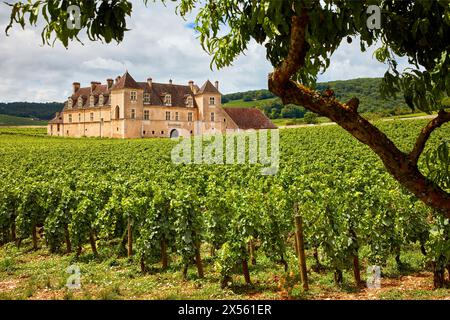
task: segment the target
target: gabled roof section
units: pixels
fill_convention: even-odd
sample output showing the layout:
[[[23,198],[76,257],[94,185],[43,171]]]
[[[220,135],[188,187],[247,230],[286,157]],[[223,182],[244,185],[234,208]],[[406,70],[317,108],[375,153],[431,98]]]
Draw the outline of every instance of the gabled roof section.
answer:
[[[172,106],[177,107],[186,107],[186,101],[189,96],[193,97],[193,93],[190,87],[186,85],[167,84],[161,83],[157,83],[153,82],[151,86],[146,82],[138,82],[139,87],[144,90],[144,93],[150,93],[150,104],[162,106],[164,103],[164,94],[171,94],[171,100]],[[195,99],[194,100],[194,106],[196,106]]]
[[[125,89],[141,89],[137,82],[134,79],[128,72],[127,70],[125,73],[119,80],[112,88],[112,90]]]
[[[231,107],[227,108],[223,107],[224,110],[236,124],[239,128],[244,130],[251,129],[276,129],[277,127],[273,124],[269,118],[267,118],[261,110],[254,108],[235,108]]]
[[[197,94],[212,93],[216,94],[220,94],[220,93],[214,85],[208,80],[207,80],[200,89],[197,93]]]

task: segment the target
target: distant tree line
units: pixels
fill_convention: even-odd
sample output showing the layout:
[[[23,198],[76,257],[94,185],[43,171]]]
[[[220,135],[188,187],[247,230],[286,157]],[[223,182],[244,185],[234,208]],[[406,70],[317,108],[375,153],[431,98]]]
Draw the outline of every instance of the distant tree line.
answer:
[[[408,108],[404,102],[403,94],[400,91],[397,98],[387,100],[382,98],[379,91],[379,87],[381,82],[381,78],[361,78],[349,80],[326,82],[317,84],[316,89],[321,92],[331,89],[338,100],[343,101],[347,101],[354,97],[360,98],[360,104],[359,108],[360,112],[365,113],[376,114],[380,116],[387,116],[405,114],[411,113],[411,109]],[[270,119],[285,118],[302,118],[306,112],[304,108],[294,105],[283,105],[280,99],[273,99],[274,95],[267,90],[262,89],[244,92],[240,92],[224,95],[222,98],[222,104],[234,100],[255,101],[255,105],[265,113]]]
[[[273,98],[275,97],[273,93],[272,94],[269,90],[263,89],[259,90],[257,90],[227,94],[222,96],[222,103],[225,103],[234,100],[241,100],[245,101],[262,100],[266,99]]]
[[[31,118],[36,118],[44,120],[48,120],[52,119],[56,112],[61,111],[63,107],[63,103],[53,102],[42,103],[30,102],[13,102],[9,103],[0,103],[0,114],[22,117]]]

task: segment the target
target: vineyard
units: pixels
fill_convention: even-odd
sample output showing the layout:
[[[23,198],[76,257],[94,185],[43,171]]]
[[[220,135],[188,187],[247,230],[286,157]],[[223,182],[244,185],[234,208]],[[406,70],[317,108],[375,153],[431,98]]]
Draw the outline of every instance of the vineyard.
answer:
[[[0,129],[0,245],[19,253],[26,249],[49,251],[51,256],[68,256],[75,263],[89,257],[94,264],[109,259],[124,259],[139,271],[139,275],[175,273],[181,287],[184,281],[200,281],[213,272],[218,291],[233,288],[239,283],[250,287],[254,285],[254,273],[275,272],[284,289],[284,297],[289,297],[294,289],[302,288],[297,257],[301,245],[306,252],[307,266],[306,274],[313,279],[310,285],[312,292],[321,276],[331,275],[334,287],[342,287],[350,282],[357,290],[365,285],[367,266],[380,266],[382,278],[391,260],[399,271],[407,271],[409,267],[405,257],[415,252],[419,257],[422,270],[430,273],[429,281],[435,287],[445,287],[450,279],[450,226],[448,220],[437,214],[406,192],[393,180],[373,153],[337,126],[280,130],[280,169],[275,176],[261,176],[259,165],[173,165],[169,154],[175,142],[165,139],[126,140],[54,138],[41,136],[38,129]],[[426,120],[383,122],[377,124],[402,148],[408,151]],[[448,156],[448,150],[434,150],[442,141],[449,138],[450,130],[448,124],[433,134],[421,165],[424,171],[432,174],[436,163],[432,156]],[[302,223],[302,242],[298,236],[298,217]],[[0,267],[0,281],[8,277]]]

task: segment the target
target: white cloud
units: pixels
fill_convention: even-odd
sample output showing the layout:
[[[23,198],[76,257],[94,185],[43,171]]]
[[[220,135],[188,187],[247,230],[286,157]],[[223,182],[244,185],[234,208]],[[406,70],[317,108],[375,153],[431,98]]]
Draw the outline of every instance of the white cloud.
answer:
[[[267,74],[273,69],[265,57],[265,48],[252,42],[245,54],[240,56],[233,65],[218,71],[210,71],[211,57],[204,52],[190,23],[194,18],[189,16],[187,21],[174,14],[174,4],[168,2],[166,7],[158,3],[149,2],[149,6],[145,7],[141,1],[133,1],[134,6],[132,16],[128,21],[131,31],[127,32],[124,41],[120,44],[105,44],[84,40],[84,46],[74,41],[67,50],[58,43],[54,47],[42,46],[39,28],[28,28],[24,31],[15,25],[8,38],[2,31],[8,22],[8,13],[4,4],[0,4],[0,69],[2,73],[0,80],[0,101],[64,101],[70,92],[72,82],[78,81],[85,85],[95,80],[104,82],[108,78],[114,78],[128,69],[137,81],[143,81],[151,76],[155,82],[167,82],[170,78],[176,83],[186,83],[191,79],[200,85],[207,79],[219,80],[221,93],[267,88]],[[381,76],[387,68],[374,60],[369,52],[361,55],[355,40],[352,45],[343,45],[333,57],[331,67],[319,80],[330,80]]]
[[[82,67],[89,69],[100,69],[114,71],[121,71],[125,68],[132,68],[133,64],[131,61],[122,62],[112,59],[110,59],[99,57],[93,59],[82,62]]]

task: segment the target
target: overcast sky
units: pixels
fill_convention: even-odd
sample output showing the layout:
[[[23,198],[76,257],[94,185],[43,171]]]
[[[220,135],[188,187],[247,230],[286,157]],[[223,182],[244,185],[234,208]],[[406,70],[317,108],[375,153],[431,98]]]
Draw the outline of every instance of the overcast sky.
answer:
[[[9,15],[8,8],[1,1],[0,8],[0,69],[2,74],[0,78],[0,101],[34,101],[38,102],[53,101],[63,101],[70,95],[72,82],[77,81],[86,86],[93,80],[104,83],[107,78],[114,78],[118,75],[123,74],[126,67],[136,81],[144,81],[151,76],[155,82],[167,82],[171,79],[178,84],[187,84],[190,79],[200,85],[207,79],[220,81],[220,92],[227,93],[256,89],[267,88],[267,75],[271,70],[270,64],[266,61],[264,48],[254,43],[250,45],[248,51],[237,59],[233,66],[214,72],[209,69],[211,58],[203,51],[192,27],[193,16],[186,21],[174,14],[174,6],[170,2],[166,8],[159,3],[150,3],[148,7],[143,6],[141,1],[133,1],[133,16],[127,21],[131,30],[125,34],[125,39],[120,45],[86,41],[84,45],[74,42],[66,49],[59,43],[52,47],[42,45],[39,28],[28,27],[24,30],[15,25],[7,38],[4,31]],[[364,54],[359,53],[359,45],[356,40],[350,45],[346,43],[341,46],[332,58],[331,66],[327,72],[319,77],[319,81],[340,80],[362,77],[381,77],[387,68],[383,65],[372,59],[373,48]]]

